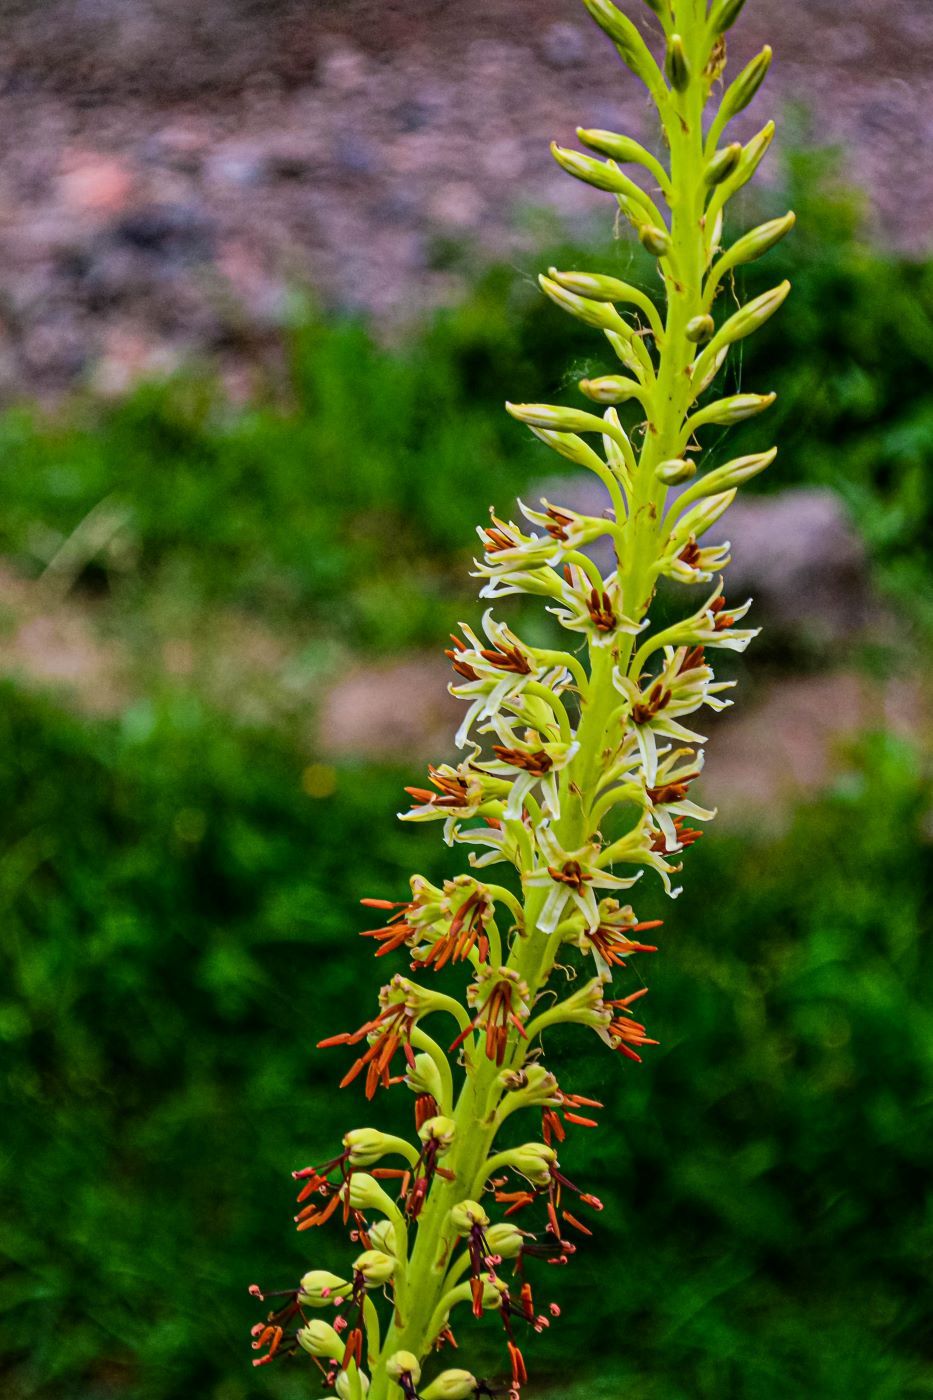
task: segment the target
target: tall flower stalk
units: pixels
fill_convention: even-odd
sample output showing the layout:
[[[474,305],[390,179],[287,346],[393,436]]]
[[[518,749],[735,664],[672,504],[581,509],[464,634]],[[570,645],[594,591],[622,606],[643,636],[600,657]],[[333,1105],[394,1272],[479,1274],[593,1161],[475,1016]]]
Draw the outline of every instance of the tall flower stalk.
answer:
[[[774,396],[747,392],[717,398],[716,380],[730,349],[777,311],[789,289],[786,282],[736,309],[731,272],[767,251],[792,227],[791,213],[722,246],[723,207],[752,176],[772,140],[773,122],[744,144],[723,140],[729,121],[751,101],[770,65],[767,47],[723,90],[727,32],[743,0],[645,0],[663,30],[664,58],[659,65],[635,25],[608,0],[582,0],[658,109],[663,159],[613,131],[578,130],[585,152],[551,147],[568,174],[609,193],[658,268],[659,298],[609,275],[551,269],[540,286],[561,308],[604,334],[619,370],[579,384],[593,408],[508,403],[507,410],[557,453],[596,475],[608,493],[605,513],[593,517],[544,501],[539,510],[521,507],[527,528],[495,517],[482,529],[481,597],[535,594],[569,634],[566,650],[530,646],[488,610],[480,634],[465,624],[448,652],[466,714],[455,741],[466,757],[429,770],[429,787],[412,789],[407,821],[441,821],[447,844],[468,847],[468,870],[437,886],[416,874],[405,901],[364,900],[384,914],[384,924],[365,932],[378,957],[411,964],[382,986],[377,1009],[358,1027],[321,1042],[351,1049],[342,1085],[362,1084],[367,1100],[389,1086],[411,1095],[408,1130],[397,1136],[364,1126],[349,1130],[332,1159],[299,1171],[299,1231],[342,1222],[354,1247],[341,1274],[311,1268],[254,1328],[255,1365],[296,1350],[310,1353],[341,1400],[459,1400],[496,1391],[459,1365],[443,1367],[462,1316],[498,1315],[507,1353],[505,1389],[516,1400],[526,1379],[524,1339],[559,1315],[558,1305],[536,1306],[533,1280],[570,1259],[601,1203],[565,1175],[559,1157],[568,1127],[593,1128],[600,1105],[574,1094],[543,1064],[544,1032],[559,1024],[576,1024],[633,1062],[650,1039],[639,1015],[642,992],[617,985],[630,960],[655,951],[625,894],[648,869],[674,898],[684,853],[713,815],[690,796],[702,766],[702,735],[683,721],[703,709],[721,710],[732,682],[715,680],[708,654],[719,647],[742,652],[756,631],[742,625],[748,605],[726,604],[722,579],[729,546],[704,542],[742,484],[770,465],[774,449],[707,467],[702,456],[706,431],[759,414]],[[697,587],[701,600],[682,620],[658,628],[650,613],[660,579]],[[586,547],[608,539],[616,566],[603,578]],[[436,975],[447,967],[465,974],[463,997],[438,990]],[[720,97],[704,126],[712,93]]]

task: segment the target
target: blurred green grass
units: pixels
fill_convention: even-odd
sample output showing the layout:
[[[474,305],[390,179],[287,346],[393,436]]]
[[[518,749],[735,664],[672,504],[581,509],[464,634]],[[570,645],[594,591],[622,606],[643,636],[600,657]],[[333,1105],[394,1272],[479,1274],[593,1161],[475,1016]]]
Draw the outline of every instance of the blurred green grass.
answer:
[[[335,1264],[334,1241],[293,1235],[291,1169],[323,1155],[349,1125],[391,1120],[392,1104],[335,1092],[341,1057],[311,1053],[319,1035],[359,1022],[361,986],[375,993],[381,972],[355,938],[362,894],[401,895],[412,867],[436,877],[451,867],[431,834],[393,821],[405,775],[373,766],[321,763],[297,707],[262,725],[235,718],[192,683],[146,673],[137,695],[112,719],[94,719],[7,682],[0,702],[2,973],[0,1375],[10,1400],[288,1400],[317,1391],[305,1367],[249,1368],[250,1281],[283,1287],[312,1259]],[[640,890],[639,913],[669,920],[648,973],[651,1026],[662,1043],[641,1068],[622,1066],[581,1035],[553,1039],[567,1085],[606,1102],[600,1133],[576,1135],[562,1160],[607,1201],[597,1235],[558,1278],[545,1271],[564,1316],[533,1350],[541,1398],[678,1400],[682,1397],[905,1397],[931,1395],[933,1008],[927,911],[928,795],[916,753],[881,733],[853,750],[842,779],[779,834],[716,830],[690,854],[685,894],[675,906]],[[288,339],[288,380],[236,408],[208,376],[191,373],[110,404],[72,402],[53,419],[27,406],[0,417],[0,552],[29,578],[49,570],[146,666],[158,629],[210,629],[228,608],[336,653],[437,645],[468,597],[473,524],[556,467],[500,410],[501,398],[548,398],[594,367],[592,338],[543,301],[528,276],[499,267],[482,273],[469,297],[401,347],[381,348],[364,325],[299,316]],[[877,580],[913,623],[923,623],[929,551],[933,265],[893,260],[863,245],[848,200],[815,195],[804,163],[792,190],[802,229],[746,280],[749,293],[791,275],[794,310],[750,345],[740,369],[742,387],[779,390],[780,415],[730,437],[730,454],[779,438],[780,468],[763,490],[799,481],[829,484],[845,498],[868,543]],[[554,258],[648,276],[627,250],[558,248]],[[468,1342],[477,1369],[500,1370],[499,1337],[492,1326]]]

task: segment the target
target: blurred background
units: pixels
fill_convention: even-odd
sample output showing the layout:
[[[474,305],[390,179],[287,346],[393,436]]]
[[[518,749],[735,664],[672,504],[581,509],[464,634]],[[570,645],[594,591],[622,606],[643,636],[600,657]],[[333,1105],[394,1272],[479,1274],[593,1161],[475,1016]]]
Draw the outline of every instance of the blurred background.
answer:
[[[412,868],[436,878],[453,869],[434,832],[395,823],[403,784],[452,751],[444,635],[480,610],[467,572],[487,506],[511,516],[516,494],[580,501],[584,487],[500,411],[503,398],[577,401],[574,379],[599,370],[597,341],[542,299],[533,278],[548,262],[617,272],[652,287],[652,271],[612,229],[610,202],[559,173],[546,148],[581,123],[655,137],[635,85],[574,0],[3,0],[0,69],[0,1114],[0,1377],[9,1400],[293,1400],[319,1391],[312,1367],[250,1368],[251,1282],[283,1288],[337,1243],[293,1234],[291,1169],[325,1156],[345,1130],[393,1111],[335,1091],[340,1056],[312,1053],[318,1037],[358,1022],[381,977],[356,939],[361,895],[401,898]],[[737,704],[712,736],[701,796],[723,815],[689,857],[683,898],[668,908],[645,881],[637,912],[668,919],[650,968],[650,1024],[661,1044],[640,1068],[554,1038],[574,1089],[604,1100],[603,1129],[568,1142],[561,1161],[608,1202],[598,1232],[559,1279],[563,1318],[535,1348],[529,1400],[933,1396],[933,1006],[926,870],[932,828],[928,782],[933,307],[930,14],[926,0],[751,0],[729,44],[736,62],[771,41],[776,65],[738,134],[779,116],[779,141],[735,218],[746,224],[795,207],[798,231],[741,281],[743,297],[791,276],[789,308],[748,344],[730,382],[780,395],[767,421],[730,434],[729,455],[780,442],[778,464],[733,511],[733,593],[753,591],[764,632],[738,670]],[[472,1331],[462,1361],[494,1378],[502,1352],[494,1325]]]

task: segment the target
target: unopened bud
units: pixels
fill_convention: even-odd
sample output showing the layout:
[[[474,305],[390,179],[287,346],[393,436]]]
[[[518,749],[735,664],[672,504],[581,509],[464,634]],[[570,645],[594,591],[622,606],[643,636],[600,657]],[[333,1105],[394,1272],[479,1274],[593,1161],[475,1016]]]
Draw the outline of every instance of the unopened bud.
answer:
[[[533,1185],[543,1188],[550,1183],[550,1168],[557,1160],[555,1151],[543,1143],[531,1142],[516,1148],[508,1153],[509,1165],[519,1173],[527,1178]]]
[[[704,179],[707,185],[714,186],[720,183],[733,173],[737,166],[744,150],[740,142],[735,142],[716,152],[705,168]]]
[[[525,1233],[508,1221],[501,1221],[491,1226],[485,1233],[485,1238],[491,1253],[498,1255],[505,1260],[516,1258],[520,1252],[525,1242]]]
[[[425,1121],[417,1132],[423,1143],[434,1142],[438,1147],[439,1155],[447,1151],[453,1143],[456,1127],[454,1120],[446,1116],[438,1115]]]
[[[462,1369],[451,1369],[440,1373],[428,1387],[420,1392],[421,1400],[469,1400],[477,1391],[478,1382],[472,1374]]]
[[[645,249],[654,257],[659,258],[669,255],[671,249],[671,239],[667,230],[659,228],[655,225],[645,223],[640,225],[638,232],[639,239]]]
[[[701,314],[690,319],[685,329],[686,338],[693,343],[703,343],[711,338],[715,330],[715,323],[712,316],[708,314]]]
[[[333,1304],[335,1297],[340,1296],[342,1290],[350,1288],[350,1284],[336,1275],[324,1270],[314,1270],[306,1273],[300,1280],[297,1302],[303,1307],[324,1307]]]
[[[598,329],[624,330],[626,325],[613,306],[576,295],[544,275],[539,275],[539,284],[552,301],[584,323]]]
[[[404,1375],[409,1375],[416,1386],[421,1377],[421,1366],[419,1360],[412,1352],[405,1350],[399,1350],[389,1357],[386,1363],[386,1372],[391,1379],[397,1382]]]
[[[613,405],[628,401],[640,392],[641,388],[637,381],[622,376],[608,375],[593,379],[584,379],[578,382],[582,393],[595,402],[606,405]]]
[[[353,1264],[354,1271],[361,1273],[366,1283],[375,1286],[388,1282],[394,1274],[397,1262],[395,1258],[379,1250],[370,1249],[359,1255]]]
[[[354,1400],[355,1393],[348,1370],[339,1370],[335,1383],[335,1390],[338,1400]],[[362,1396],[366,1396],[370,1387],[370,1380],[367,1374],[361,1371],[357,1371],[357,1378],[360,1384]]]
[[[641,145],[631,137],[601,129],[588,129],[577,127],[576,132],[577,137],[584,145],[621,163],[643,163],[647,153]]]
[[[597,24],[609,35],[627,66],[650,88],[656,87],[660,75],[651,53],[634,24],[608,0],[583,0],[588,11]]]
[[[347,1186],[343,1188],[348,1196],[350,1209],[360,1211],[368,1211],[377,1210],[386,1215],[392,1214],[395,1208],[392,1200],[374,1177],[363,1171],[354,1171]]]
[[[673,34],[668,41],[665,66],[667,75],[671,85],[678,92],[685,90],[690,80],[690,69],[682,37],[678,34]]]
[[[697,472],[696,463],[690,459],[669,459],[659,464],[655,469],[655,474],[657,478],[667,485],[675,485],[687,480]]]
[[[397,1244],[394,1224],[389,1219],[381,1219],[368,1226],[366,1232],[373,1248],[390,1255],[397,1256]]]
[[[552,141],[550,145],[550,151],[557,163],[568,173],[580,180],[602,190],[614,193],[627,192],[627,186],[631,183],[620,179],[621,174],[612,163],[608,164],[576,151],[565,148]]]
[[[409,1067],[405,1076],[405,1085],[417,1095],[429,1095],[439,1102],[443,1094],[440,1072],[433,1058],[426,1051],[415,1055],[413,1065]]]
[[[721,270],[747,263],[761,256],[777,244],[793,227],[797,218],[792,210],[785,215],[758,226],[742,236],[726,251],[720,264]]]
[[[552,267],[548,269],[548,277],[565,289],[577,295],[598,302],[608,302],[627,301],[636,290],[622,280],[604,274],[574,271],[564,272]]]
[[[751,334],[762,326],[781,306],[790,290],[791,283],[785,279],[782,283],[748,302],[729,318],[719,330],[714,338],[713,344],[717,347],[731,344]]]
[[[344,1353],[345,1345],[331,1325],[319,1319],[312,1319],[297,1331],[297,1340],[302,1349],[315,1357],[336,1360],[341,1359]]]
[[[744,421],[767,409],[775,401],[776,393],[766,394],[742,394],[734,395],[711,404],[700,411],[693,420],[694,428],[704,424],[731,426]]]
[[[370,1128],[360,1128],[349,1131],[343,1138],[343,1144],[350,1154],[349,1161],[352,1166],[368,1166],[377,1163],[391,1148],[391,1141],[387,1135],[378,1130]]]
[[[772,53],[771,47],[766,45],[746,66],[726,91],[722,101],[718,120],[723,124],[748,106],[763,82],[771,63]]]
[[[603,433],[605,429],[605,421],[596,415],[582,410],[542,404],[513,404],[506,402],[505,406],[510,415],[529,426],[570,433],[593,432]]]
[[[735,192],[751,179],[769,148],[772,142],[776,129],[774,121],[769,121],[762,130],[749,140],[743,148],[741,157],[730,182],[730,194]]]
[[[688,488],[679,499],[678,506],[682,509],[705,497],[727,493],[740,486],[767,468],[776,457],[777,449],[773,448],[764,453],[754,454],[735,459],[708,473]]]
[[[454,1227],[460,1235],[467,1235],[476,1225],[483,1229],[489,1224],[489,1217],[481,1205],[470,1199],[459,1203],[451,1209],[451,1221]]]
[[[719,0],[718,4],[714,6],[710,16],[710,25],[714,33],[721,34],[725,32],[733,25],[744,5],[745,0]]]

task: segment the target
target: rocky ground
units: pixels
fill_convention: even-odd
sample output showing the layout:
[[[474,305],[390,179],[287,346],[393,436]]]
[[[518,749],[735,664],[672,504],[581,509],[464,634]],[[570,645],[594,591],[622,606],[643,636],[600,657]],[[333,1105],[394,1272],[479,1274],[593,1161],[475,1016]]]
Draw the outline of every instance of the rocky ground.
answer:
[[[0,73],[0,401],[26,394],[55,395],[79,382],[117,393],[140,374],[171,367],[192,353],[215,356],[236,388],[279,330],[293,285],[309,282],[327,301],[402,320],[459,293],[447,254],[452,243],[467,243],[477,254],[521,257],[532,242],[521,211],[544,206],[573,228],[606,211],[604,200],[560,173],[547,154],[547,138],[571,139],[575,122],[622,128],[651,137],[648,112],[610,45],[572,0],[203,0],[2,0],[4,42]],[[776,51],[773,81],[747,116],[746,129],[766,112],[795,109],[794,129],[817,144],[841,144],[845,176],[867,190],[874,236],[913,252],[928,245],[933,168],[921,155],[933,134],[929,0],[753,0],[734,33],[735,59],[743,60],[767,38]],[[647,8],[628,0],[628,9],[651,20]]]

